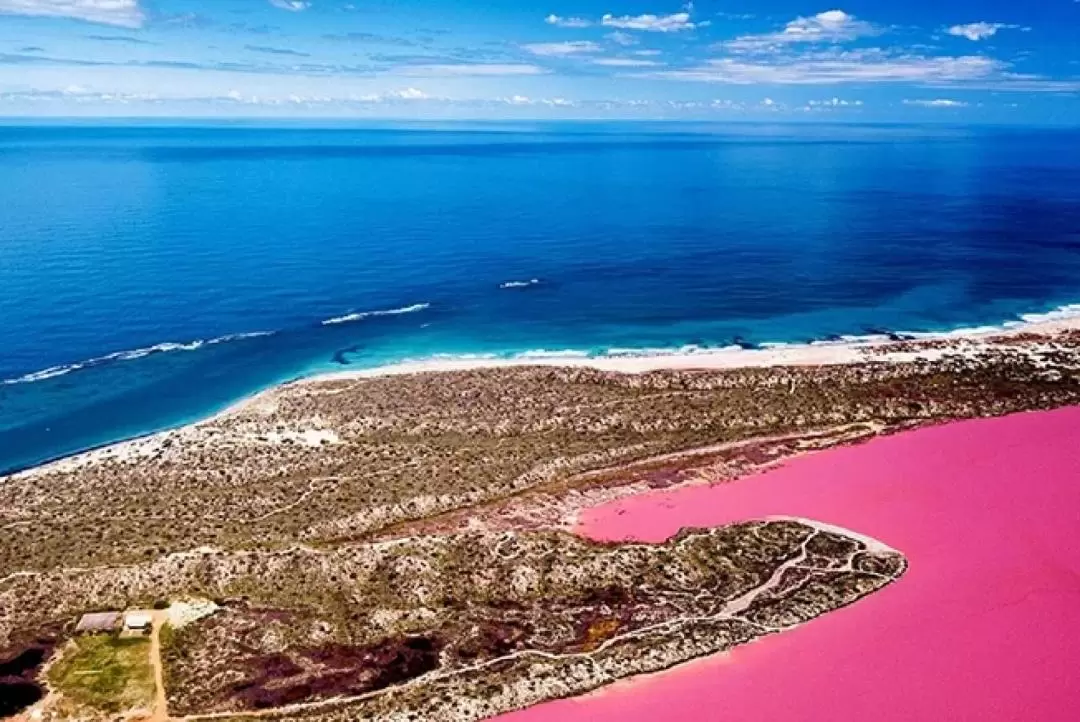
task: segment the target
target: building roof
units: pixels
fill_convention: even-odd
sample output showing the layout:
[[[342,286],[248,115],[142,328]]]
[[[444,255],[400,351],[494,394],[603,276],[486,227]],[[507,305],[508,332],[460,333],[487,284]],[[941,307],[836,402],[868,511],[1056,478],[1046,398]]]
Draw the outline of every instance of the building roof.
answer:
[[[128,613],[125,617],[124,623],[127,628],[138,629],[149,627],[152,625],[152,618],[150,614],[142,612],[134,612],[132,613]]]
[[[103,612],[101,613],[92,613],[83,615],[79,621],[76,628],[76,632],[109,632],[115,630],[120,620],[121,616],[120,612]]]

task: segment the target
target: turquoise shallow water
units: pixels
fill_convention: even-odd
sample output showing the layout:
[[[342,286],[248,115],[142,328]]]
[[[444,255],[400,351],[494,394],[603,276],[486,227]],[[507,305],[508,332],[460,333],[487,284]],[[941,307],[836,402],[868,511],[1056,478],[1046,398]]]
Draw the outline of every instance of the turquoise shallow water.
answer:
[[[993,324],[1080,300],[1080,134],[1071,131],[829,126],[736,126],[623,124],[475,125],[298,128],[294,127],[0,126],[0,269],[0,469],[11,469],[199,418],[257,390],[300,375],[442,355],[566,352],[599,354],[821,339],[886,331],[938,330]]]

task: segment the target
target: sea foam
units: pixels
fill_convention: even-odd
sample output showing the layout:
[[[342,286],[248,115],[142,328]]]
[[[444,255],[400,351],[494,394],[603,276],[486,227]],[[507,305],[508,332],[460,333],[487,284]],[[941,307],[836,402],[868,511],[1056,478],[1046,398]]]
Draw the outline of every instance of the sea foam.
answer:
[[[373,317],[401,315],[418,312],[430,308],[430,303],[421,303],[394,309],[359,312],[355,312],[345,315],[324,320],[320,325],[336,325],[358,321]]]
[[[1030,324],[1070,320],[1080,316],[1080,304],[1067,304],[1045,313],[1035,313],[1020,315],[1022,322]]]
[[[603,351],[602,356],[612,358],[639,358],[695,355],[715,353],[721,351],[728,351],[741,350],[740,346],[734,345],[719,347],[712,347],[692,344],[675,347],[654,347],[632,348],[613,347]]]
[[[499,288],[504,290],[511,289],[518,289],[531,287],[541,285],[542,281],[538,277],[524,281],[513,280],[504,282],[499,285]]]
[[[547,359],[570,358],[586,358],[590,356],[590,352],[581,350],[570,349],[558,350],[536,349],[519,352],[515,354],[513,358],[526,359]]]
[[[116,362],[140,359],[155,354],[194,351],[204,347],[234,341],[271,335],[274,332],[250,332],[248,333],[231,334],[209,339],[202,339],[189,342],[165,342],[142,348],[116,352],[79,362],[55,366],[23,375],[15,378],[0,380],[0,385],[12,385],[36,382],[58,377],[77,371],[97,367]]]

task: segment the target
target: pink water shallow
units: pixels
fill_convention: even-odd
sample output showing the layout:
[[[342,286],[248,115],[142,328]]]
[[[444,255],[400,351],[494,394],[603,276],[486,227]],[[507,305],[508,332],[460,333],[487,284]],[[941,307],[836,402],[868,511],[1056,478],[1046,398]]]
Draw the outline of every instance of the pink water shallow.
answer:
[[[626,682],[581,699],[556,702],[502,717],[502,722],[807,721],[822,722],[1069,721],[1080,720],[1080,407],[1052,412],[953,424],[876,440],[868,444],[806,456],[780,469],[728,485],[693,488],[632,498],[595,509],[583,518],[582,532],[597,538],[663,540],[684,526],[709,526],[774,515],[803,517],[834,524],[877,538],[907,554],[911,567],[899,583],[795,630],[740,648],[728,655],[692,663],[666,673]]]

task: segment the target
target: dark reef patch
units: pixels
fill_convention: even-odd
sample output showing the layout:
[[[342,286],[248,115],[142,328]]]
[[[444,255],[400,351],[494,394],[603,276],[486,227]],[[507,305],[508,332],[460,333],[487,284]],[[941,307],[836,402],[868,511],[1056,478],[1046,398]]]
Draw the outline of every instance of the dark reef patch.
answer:
[[[364,346],[360,345],[354,345],[335,351],[332,358],[334,363],[344,366],[350,365],[353,363],[349,356],[357,354],[364,350]]]

